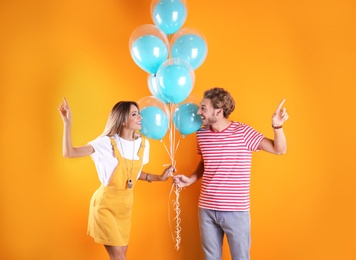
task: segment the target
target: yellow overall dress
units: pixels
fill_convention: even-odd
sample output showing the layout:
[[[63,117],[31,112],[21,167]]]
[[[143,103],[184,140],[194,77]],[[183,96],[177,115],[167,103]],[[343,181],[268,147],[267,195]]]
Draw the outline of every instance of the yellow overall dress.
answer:
[[[118,164],[113,173],[110,182],[107,186],[102,185],[93,195],[90,203],[90,207],[88,225],[88,235],[94,238],[96,243],[113,246],[124,246],[128,245],[131,227],[131,222],[133,199],[133,186],[134,187],[139,173],[142,167],[142,161],[144,149],[145,139],[142,137],[141,145],[138,152],[139,160],[134,160],[132,172],[131,171],[132,160],[127,160],[126,164],[124,159],[118,150],[115,140],[110,138],[114,153],[114,156],[118,159]],[[129,175],[133,185],[132,188],[128,188],[127,184]]]

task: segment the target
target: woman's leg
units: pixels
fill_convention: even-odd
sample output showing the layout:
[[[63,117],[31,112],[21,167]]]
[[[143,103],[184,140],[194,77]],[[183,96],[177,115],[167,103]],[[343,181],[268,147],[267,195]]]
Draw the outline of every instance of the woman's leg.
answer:
[[[111,246],[105,245],[105,247],[110,257],[110,260],[126,260],[126,254],[128,246]]]

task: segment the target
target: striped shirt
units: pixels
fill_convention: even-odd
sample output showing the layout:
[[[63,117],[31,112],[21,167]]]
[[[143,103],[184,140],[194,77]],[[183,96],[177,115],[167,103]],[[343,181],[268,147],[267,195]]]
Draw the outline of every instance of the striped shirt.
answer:
[[[197,132],[197,146],[198,154],[201,154],[204,161],[204,172],[202,178],[201,191],[199,201],[199,207],[213,210],[226,211],[247,211],[250,207],[250,176],[252,156],[252,151],[258,151],[258,147],[264,136],[249,126],[238,122],[232,122],[226,129],[221,132],[212,132],[209,127],[200,128]]]

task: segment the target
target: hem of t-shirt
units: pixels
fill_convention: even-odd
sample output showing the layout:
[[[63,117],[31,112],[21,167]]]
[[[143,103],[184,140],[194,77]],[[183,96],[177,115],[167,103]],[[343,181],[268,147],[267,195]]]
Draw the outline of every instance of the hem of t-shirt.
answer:
[[[226,211],[230,212],[235,211],[249,211],[250,209],[250,207],[249,207],[246,209],[230,209],[232,208],[228,209],[217,208],[211,207],[207,207],[199,206],[198,204],[198,208],[210,210],[219,211]]]

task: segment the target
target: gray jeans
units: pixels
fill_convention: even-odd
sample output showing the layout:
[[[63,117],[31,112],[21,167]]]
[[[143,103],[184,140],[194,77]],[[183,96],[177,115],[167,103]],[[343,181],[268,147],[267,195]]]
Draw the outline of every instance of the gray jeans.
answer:
[[[232,260],[250,260],[250,211],[218,211],[199,208],[199,215],[200,233],[205,260],[221,260],[222,256],[222,247],[224,234],[226,234],[231,254]]]

